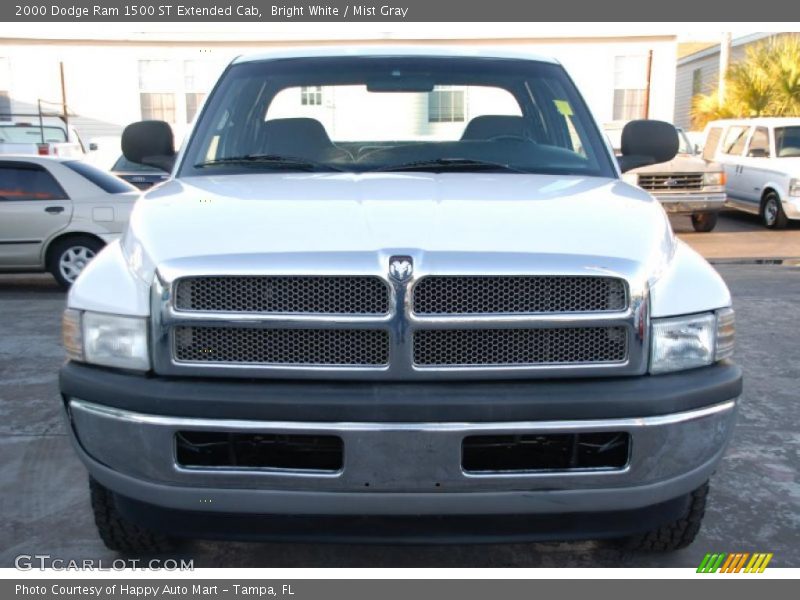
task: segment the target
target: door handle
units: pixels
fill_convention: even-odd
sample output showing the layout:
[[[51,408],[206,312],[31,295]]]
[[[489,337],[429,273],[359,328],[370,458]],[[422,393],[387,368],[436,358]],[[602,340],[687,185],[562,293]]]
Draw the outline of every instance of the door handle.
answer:
[[[63,212],[64,212],[64,207],[58,206],[52,206],[44,208],[45,212],[51,214],[59,214]]]

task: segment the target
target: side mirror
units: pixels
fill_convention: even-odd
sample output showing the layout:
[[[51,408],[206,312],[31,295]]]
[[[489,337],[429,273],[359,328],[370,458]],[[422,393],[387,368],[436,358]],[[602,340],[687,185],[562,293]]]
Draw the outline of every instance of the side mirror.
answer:
[[[175,162],[176,154],[174,148],[174,138],[170,125],[164,121],[148,120],[130,124],[124,129],[121,142],[122,152],[126,159],[132,162],[152,166],[168,172],[172,170]]]
[[[673,125],[664,121],[652,120],[634,120],[626,124],[622,132],[621,143],[621,155],[618,160],[621,171],[626,172],[632,169],[653,164],[667,162],[676,156],[679,146],[678,133]]]
[[[769,157],[769,151],[763,148],[753,148],[748,151],[748,157],[766,158]]]
[[[95,142],[91,142],[88,147],[89,151],[96,151],[99,149],[99,145]]]
[[[694,154],[696,155],[700,155],[701,153],[701,149],[698,143],[693,145]]]

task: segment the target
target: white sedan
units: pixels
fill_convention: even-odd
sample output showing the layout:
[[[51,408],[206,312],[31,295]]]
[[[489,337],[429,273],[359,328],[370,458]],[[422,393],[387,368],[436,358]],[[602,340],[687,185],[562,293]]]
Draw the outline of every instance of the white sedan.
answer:
[[[61,286],[67,288],[72,284],[85,266],[103,246],[120,237],[126,226],[134,203],[139,196],[138,190],[126,182],[81,160],[40,156],[2,155],[0,159],[0,272],[26,272],[49,271]]]

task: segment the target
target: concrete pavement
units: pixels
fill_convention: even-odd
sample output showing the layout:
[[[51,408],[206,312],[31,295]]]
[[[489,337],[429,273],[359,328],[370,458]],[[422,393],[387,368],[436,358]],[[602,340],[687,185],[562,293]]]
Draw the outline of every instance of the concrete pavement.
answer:
[[[786,230],[770,230],[761,225],[759,218],[739,211],[727,210],[720,215],[719,223],[714,231],[706,233],[694,233],[689,216],[671,217],[673,228],[680,238],[709,260],[715,261],[766,260],[782,259],[800,261],[800,223],[792,222]]]

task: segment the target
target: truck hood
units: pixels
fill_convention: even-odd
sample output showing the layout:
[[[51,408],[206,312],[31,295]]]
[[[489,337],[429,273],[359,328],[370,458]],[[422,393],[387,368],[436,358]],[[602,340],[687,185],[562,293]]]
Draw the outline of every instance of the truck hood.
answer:
[[[700,156],[684,154],[679,154],[669,161],[632,169],[630,173],[695,173],[721,171],[722,167],[719,163],[707,161]]]
[[[648,280],[662,269],[674,253],[675,242],[667,218],[657,201],[641,190],[616,179],[554,175],[429,173],[307,174],[256,174],[195,177],[173,180],[144,195],[135,208],[122,246],[130,265],[147,282],[157,267],[183,262],[228,272],[218,265],[254,264],[298,264],[298,256],[305,257],[308,265],[336,264],[336,253],[369,258],[374,266],[381,256],[400,254],[429,259],[453,255],[502,267],[505,261],[526,260],[534,270],[554,257],[576,269],[604,269],[624,273],[646,272]]]

